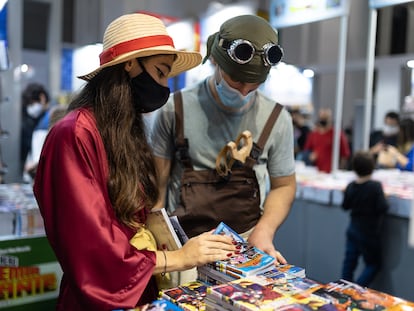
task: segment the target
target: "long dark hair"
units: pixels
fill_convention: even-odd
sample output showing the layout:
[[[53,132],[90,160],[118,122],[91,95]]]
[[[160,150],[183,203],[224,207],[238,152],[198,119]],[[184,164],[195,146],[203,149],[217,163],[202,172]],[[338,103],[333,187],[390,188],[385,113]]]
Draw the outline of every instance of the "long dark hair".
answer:
[[[97,126],[102,138],[107,155],[109,166],[109,174],[108,187],[109,195],[117,216],[121,222],[130,227],[135,228],[139,227],[143,220],[139,215],[144,208],[150,208],[154,205],[158,198],[157,176],[152,154],[147,142],[144,122],[141,114],[136,112],[132,103],[130,80],[128,73],[124,69],[124,63],[105,68],[87,83],[80,93],[71,103],[68,110],[72,110],[82,107],[91,108],[96,118]]]
[[[407,153],[411,148],[413,143],[414,143],[414,120],[413,120],[409,118],[406,118],[400,121],[400,130],[398,136],[398,145],[400,149],[403,153]]]

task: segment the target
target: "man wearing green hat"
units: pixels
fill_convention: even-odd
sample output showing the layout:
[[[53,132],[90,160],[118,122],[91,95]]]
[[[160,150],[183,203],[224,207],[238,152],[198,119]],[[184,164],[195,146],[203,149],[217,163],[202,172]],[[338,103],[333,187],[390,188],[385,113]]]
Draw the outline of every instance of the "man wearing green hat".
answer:
[[[271,68],[281,60],[283,53],[279,46],[277,33],[265,19],[252,15],[244,15],[235,17],[223,23],[218,32],[211,35],[207,43],[207,54],[203,62],[209,59],[215,67],[214,73],[196,85],[181,91],[183,108],[182,126],[188,147],[185,152],[190,160],[194,171],[212,170],[216,168],[217,156],[226,144],[236,139],[240,133],[247,131],[252,134],[253,141],[257,142],[270,115],[277,104],[258,90],[259,86],[265,81]],[[249,244],[253,245],[275,257],[278,263],[286,263],[285,258],[275,248],[273,241],[275,233],[287,216],[294,198],[296,188],[292,121],[287,110],[282,109],[259,156],[253,167],[259,186],[259,216],[253,225],[238,232],[248,239]],[[182,178],[186,166],[180,158],[184,153],[176,146],[176,122],[174,98],[172,95],[167,104],[156,113],[152,131],[152,144],[157,167],[162,200],[157,207],[165,207],[173,215],[181,205],[182,187]],[[230,203],[228,207],[232,214],[231,222],[237,226],[238,222],[243,222],[244,217],[239,211],[243,206]],[[187,226],[197,226],[201,223],[195,218],[191,223],[191,215],[187,215]],[[200,202],[200,209],[210,209],[208,202]],[[223,219],[215,219],[217,224]]]

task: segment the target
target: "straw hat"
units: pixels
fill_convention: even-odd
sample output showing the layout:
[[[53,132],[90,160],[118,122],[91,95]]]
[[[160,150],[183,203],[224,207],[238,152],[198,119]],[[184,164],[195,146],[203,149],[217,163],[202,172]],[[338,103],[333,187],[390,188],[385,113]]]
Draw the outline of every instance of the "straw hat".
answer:
[[[149,15],[137,13],[123,15],[111,22],[105,31],[103,39],[103,51],[100,55],[100,67],[93,71],[85,75],[78,77],[87,81],[91,79],[101,70],[106,67],[115,65],[136,58],[161,54],[175,54],[176,58],[172,66],[169,77],[172,77],[180,73],[195,67],[201,63],[201,56],[199,52],[180,51],[175,48],[172,38],[168,34],[165,26],[160,19]]]

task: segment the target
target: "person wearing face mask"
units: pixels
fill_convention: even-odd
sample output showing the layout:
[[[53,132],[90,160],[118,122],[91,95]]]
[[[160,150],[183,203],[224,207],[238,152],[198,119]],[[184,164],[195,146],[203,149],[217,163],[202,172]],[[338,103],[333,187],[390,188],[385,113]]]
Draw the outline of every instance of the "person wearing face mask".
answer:
[[[384,144],[383,149],[379,152],[377,162],[378,165],[383,168],[397,168],[404,171],[414,171],[414,120],[410,118],[404,118],[400,123],[399,127],[398,140],[397,146],[388,145]]]
[[[321,108],[318,112],[318,118],[314,129],[308,135],[305,143],[304,150],[310,152],[309,157],[310,162],[321,172],[330,173],[332,169],[332,156],[334,140],[334,129],[332,119],[332,112],[330,108]],[[347,162],[350,157],[351,153],[347,137],[342,129],[340,132],[339,151],[339,168],[344,169],[347,167]]]
[[[278,43],[278,34],[265,19],[254,15],[242,15],[230,19],[222,24],[219,31],[209,36],[207,44],[207,53],[203,62],[210,60],[215,69],[212,75],[195,85],[182,90],[184,135],[189,145],[188,151],[194,170],[214,170],[216,166],[216,158],[222,148],[230,141],[234,141],[239,134],[246,130],[251,132],[253,141],[257,141],[269,116],[276,105],[274,101],[263,94],[258,88],[266,79],[271,68],[281,60],[283,53]],[[283,108],[271,131],[263,150],[253,168],[259,184],[260,201],[257,208],[260,215],[254,224],[244,232],[238,232],[246,238],[248,242],[276,258],[276,263],[286,263],[286,259],[274,248],[274,235],[288,215],[295,193],[295,169],[292,121],[289,112]],[[152,145],[159,175],[160,200],[156,207],[164,207],[173,214],[179,202],[180,187],[183,168],[181,161],[175,156],[177,149],[176,141],[174,96],[170,96],[169,102],[156,113],[153,124]],[[237,222],[240,206],[227,206],[233,210],[233,219]],[[270,192],[266,189],[270,178]],[[216,226],[222,219],[216,219]],[[190,215],[187,223],[191,226]]]
[[[21,126],[20,149],[20,165],[21,175],[23,175],[24,167],[31,149],[32,139],[33,132],[40,121],[47,112],[49,107],[49,95],[44,86],[38,83],[29,83],[22,93],[22,113]]]
[[[295,145],[295,159],[304,161],[306,164],[308,161],[308,154],[303,150],[306,140],[306,139],[311,130],[310,126],[308,125],[308,121],[305,113],[298,108],[294,108],[290,110],[292,119],[294,131]]]
[[[213,261],[225,259],[237,250],[229,237],[204,233],[192,238],[181,248],[175,251],[157,250],[152,234],[145,226],[147,215],[158,199],[157,173],[148,142],[142,115],[164,106],[169,94],[168,79],[200,64],[202,56],[197,52],[181,51],[177,50],[162,21],[150,15],[135,13],[123,15],[111,22],[105,30],[99,68],[81,77],[87,82],[70,104],[66,114],[50,129],[42,149],[33,188],[44,222],[47,237],[63,271],[57,306],[57,310],[98,310],[131,309],[154,300],[159,296],[155,275],[187,269]]]
[[[400,118],[398,113],[394,111],[388,111],[384,118],[384,122],[382,130],[376,130],[371,133],[370,138],[370,147],[369,151],[377,158],[379,153],[383,150],[385,145],[397,146],[398,141],[398,137],[400,126]]]

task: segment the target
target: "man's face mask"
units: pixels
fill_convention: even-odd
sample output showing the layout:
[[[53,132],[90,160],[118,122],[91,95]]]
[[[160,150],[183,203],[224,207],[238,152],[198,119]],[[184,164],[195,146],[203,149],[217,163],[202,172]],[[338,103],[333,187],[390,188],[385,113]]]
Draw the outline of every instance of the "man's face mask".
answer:
[[[148,113],[156,110],[163,106],[167,101],[169,97],[170,93],[170,89],[160,84],[152,78],[152,77],[146,70],[139,59],[138,62],[143,70],[144,71],[137,76],[131,79],[132,95],[136,111],[140,113]]]
[[[40,102],[36,102],[29,105],[28,105],[26,110],[29,116],[35,119],[39,117],[43,111],[43,107],[41,103]]]
[[[222,76],[221,77],[220,82],[216,82],[215,84],[218,95],[222,103],[227,107],[238,109],[242,108],[242,107],[251,102],[254,96],[255,92],[251,92],[245,96],[238,91],[238,90],[233,88],[226,82]],[[220,74],[221,76],[221,72],[219,69]]]
[[[391,125],[385,124],[383,128],[383,133],[385,136],[389,136],[396,135],[398,133],[399,129],[399,127],[394,125],[393,126]]]

